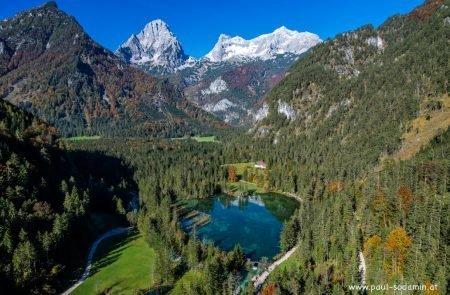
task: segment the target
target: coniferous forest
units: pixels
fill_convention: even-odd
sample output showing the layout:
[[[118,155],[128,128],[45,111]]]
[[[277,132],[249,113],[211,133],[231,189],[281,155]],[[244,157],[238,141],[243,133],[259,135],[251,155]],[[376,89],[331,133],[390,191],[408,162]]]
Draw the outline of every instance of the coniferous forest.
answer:
[[[71,290],[76,294],[322,294],[450,294],[450,114],[449,81],[450,0],[428,0],[408,14],[392,16],[377,28],[368,25],[323,41],[302,54],[285,75],[264,97],[265,116],[255,121],[251,128],[232,127],[185,98],[181,86],[169,83],[174,77],[156,78],[121,59],[91,39],[77,22],[51,2],[0,22],[0,213],[0,294],[60,294],[76,283],[82,275],[93,244],[104,233],[119,228],[143,240],[143,248],[152,250],[151,265],[141,265],[138,257],[127,262],[145,269],[145,287],[137,286],[132,276],[117,283],[127,285],[127,289],[102,285],[107,279],[99,280],[94,291]],[[204,205],[210,214],[201,213],[200,201],[219,195],[221,209],[235,207],[238,211],[255,204],[253,197],[269,198],[278,218],[287,212],[271,195],[285,197],[298,204],[293,214],[280,221],[278,256],[252,261],[245,247],[238,243],[226,251],[220,242],[199,238],[204,226],[212,222],[215,205]],[[118,237],[104,239],[98,246],[89,278],[79,283],[81,288],[113,266],[133,244]],[[418,286],[422,289],[354,289],[350,286]],[[189,218],[197,222],[187,231]],[[194,210],[185,204],[197,204]],[[269,273],[259,284],[264,272]]]

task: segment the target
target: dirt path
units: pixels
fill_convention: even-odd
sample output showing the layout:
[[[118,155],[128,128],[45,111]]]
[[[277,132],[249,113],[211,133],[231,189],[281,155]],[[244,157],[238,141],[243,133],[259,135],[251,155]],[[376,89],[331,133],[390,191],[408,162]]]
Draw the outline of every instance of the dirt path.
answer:
[[[92,245],[90,249],[86,265],[86,267],[83,274],[79,280],[72,286],[61,295],[68,295],[71,293],[89,277],[91,268],[92,268],[92,261],[96,250],[98,246],[103,240],[113,236],[116,235],[122,234],[128,232],[134,228],[131,227],[118,227],[120,228],[115,228],[103,234],[96,239]]]
[[[285,261],[297,250],[297,246],[290,250],[284,255],[279,259],[269,266],[267,270],[265,270],[262,274],[254,276],[252,280],[254,283],[255,289],[258,290],[259,288],[265,281],[273,270],[278,266]]]

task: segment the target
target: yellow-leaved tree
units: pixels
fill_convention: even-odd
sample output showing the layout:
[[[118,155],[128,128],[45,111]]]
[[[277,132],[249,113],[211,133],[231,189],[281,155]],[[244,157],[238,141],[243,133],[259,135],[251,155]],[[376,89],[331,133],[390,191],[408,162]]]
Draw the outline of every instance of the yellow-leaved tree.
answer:
[[[390,233],[387,237],[384,245],[386,253],[385,268],[390,276],[399,273],[403,271],[404,262],[407,255],[408,251],[412,244],[412,240],[407,233],[402,227],[395,227]]]

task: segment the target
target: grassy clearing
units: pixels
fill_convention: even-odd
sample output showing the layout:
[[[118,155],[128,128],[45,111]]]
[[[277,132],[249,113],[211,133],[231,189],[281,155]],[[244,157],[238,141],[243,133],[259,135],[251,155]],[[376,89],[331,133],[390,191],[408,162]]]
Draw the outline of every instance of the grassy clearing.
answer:
[[[152,286],[151,271],[153,267],[155,258],[155,251],[149,247],[142,236],[136,232],[109,238],[101,243],[94,257],[94,262],[90,277],[73,292],[74,295],[97,294],[105,293],[112,294],[135,294],[137,290],[148,290]]]
[[[402,135],[402,148],[394,155],[394,159],[401,160],[405,160],[409,159],[419,152],[421,148],[436,136],[440,130],[446,130],[450,124],[450,97],[446,95],[441,101],[443,104],[443,109],[435,111],[430,113],[428,119],[425,114],[412,121],[410,131]]]
[[[198,142],[216,142],[216,137],[214,136],[207,136],[205,137],[192,137],[192,139]]]
[[[202,272],[195,270],[191,270],[187,272],[178,280],[169,294],[172,295],[179,295],[186,294],[186,290],[189,290],[189,286],[192,285],[201,285],[203,282]]]
[[[196,136],[192,137],[185,137],[171,138],[171,140],[184,140],[191,139],[196,141],[197,142],[219,142],[216,140],[216,136],[205,136],[203,137],[199,136]]]
[[[71,141],[76,141],[93,140],[97,140],[101,138],[100,136],[75,136],[77,137],[62,138],[62,140]]]
[[[256,177],[261,177],[265,174],[263,169],[254,169],[255,162],[242,162],[240,163],[235,163],[225,164],[224,167],[232,166],[236,167],[236,173],[238,177],[238,182],[226,182],[227,193],[237,196],[238,195],[245,195],[248,193],[261,193],[268,192],[263,189],[263,184],[257,185]],[[253,173],[254,175],[253,181],[250,181],[250,179],[244,177],[244,169],[246,168],[248,173]]]

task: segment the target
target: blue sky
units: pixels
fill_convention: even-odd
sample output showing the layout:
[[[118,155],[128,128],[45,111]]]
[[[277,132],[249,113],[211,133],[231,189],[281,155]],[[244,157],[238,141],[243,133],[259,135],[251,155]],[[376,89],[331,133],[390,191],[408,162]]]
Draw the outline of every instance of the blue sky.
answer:
[[[213,46],[222,32],[231,36],[239,35],[245,38],[252,38],[264,33],[268,33],[283,25],[290,29],[313,32],[325,39],[368,23],[378,26],[388,17],[397,13],[406,13],[423,2],[423,0],[331,0],[314,1],[298,0],[204,0],[190,1],[168,0],[57,0],[59,8],[74,16],[88,33],[92,37],[98,42],[113,51],[133,33],[138,33],[149,21],[159,18],[167,22],[182,44],[186,53],[198,57],[207,53]],[[41,0],[0,0],[0,19],[12,16],[18,12],[31,8],[46,2]]]

